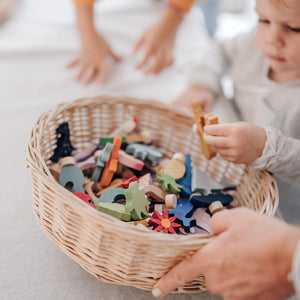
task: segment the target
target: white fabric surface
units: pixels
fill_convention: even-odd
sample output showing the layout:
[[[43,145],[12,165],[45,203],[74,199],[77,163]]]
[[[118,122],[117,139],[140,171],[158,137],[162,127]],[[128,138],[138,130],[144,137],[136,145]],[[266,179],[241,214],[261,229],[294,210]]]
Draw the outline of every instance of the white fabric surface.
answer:
[[[0,153],[1,161],[0,180],[1,201],[0,218],[1,222],[0,251],[0,299],[119,299],[153,299],[151,293],[133,288],[107,284],[100,281],[93,277],[53,245],[43,234],[34,219],[31,204],[31,185],[28,171],[26,167],[24,147],[31,128],[41,113],[64,101],[69,101],[84,97],[106,94],[121,95],[152,99],[169,102],[184,89],[190,64],[197,60],[205,44],[205,34],[201,31],[199,11],[195,10],[185,21],[179,33],[176,48],[176,65],[157,76],[144,76],[141,72],[134,69],[136,59],[130,55],[135,41],[145,28],[157,19],[162,7],[158,2],[146,1],[130,1],[124,0],[104,1],[98,4],[97,24],[116,51],[124,57],[124,61],[119,65],[114,65],[109,83],[104,88],[95,84],[85,87],[73,81],[74,71],[65,71],[64,66],[76,53],[79,48],[73,17],[72,1],[53,0],[49,1],[23,0],[11,20],[0,27],[0,123],[2,145]],[[207,293],[192,295],[170,295],[165,299],[220,299]],[[218,110],[223,121],[234,118],[233,112],[221,105]]]

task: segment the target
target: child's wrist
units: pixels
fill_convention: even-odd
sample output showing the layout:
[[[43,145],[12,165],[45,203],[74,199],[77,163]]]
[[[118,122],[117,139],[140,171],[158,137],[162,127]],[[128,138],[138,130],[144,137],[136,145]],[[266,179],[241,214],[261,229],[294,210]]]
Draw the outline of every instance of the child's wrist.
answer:
[[[175,26],[177,28],[181,23],[185,14],[185,13],[178,8],[171,4],[168,4],[165,10],[164,14],[162,18],[163,22],[167,23],[167,25]]]
[[[93,7],[87,6],[78,6],[77,8],[76,6],[77,24],[80,30],[90,30],[90,31],[94,30],[94,24]]]
[[[167,5],[167,9],[171,12],[175,14],[179,17],[182,18],[185,16],[185,12],[173,4],[172,3],[168,3]]]

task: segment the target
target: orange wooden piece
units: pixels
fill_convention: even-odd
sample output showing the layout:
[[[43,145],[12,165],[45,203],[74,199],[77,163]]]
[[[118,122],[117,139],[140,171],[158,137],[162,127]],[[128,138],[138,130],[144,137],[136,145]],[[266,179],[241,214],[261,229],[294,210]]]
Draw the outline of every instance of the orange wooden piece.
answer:
[[[107,190],[111,188],[123,187],[122,186],[122,184],[124,180],[119,178],[116,178],[115,180],[111,182],[111,184],[107,187],[98,191],[96,195],[98,196],[96,197],[100,197],[102,194],[103,193]]]
[[[113,145],[114,145],[109,161],[106,162],[105,167],[104,169],[99,183],[101,187],[105,187],[109,185],[115,172],[117,171],[118,158],[118,154],[122,143],[122,137],[118,136],[115,136],[113,140]]]
[[[206,118],[205,118],[203,110],[200,102],[196,101],[191,104],[193,110],[194,116],[195,121],[197,126],[197,132],[200,138],[200,143],[201,149],[206,158],[209,159],[213,158],[216,154],[206,143],[203,138],[203,127],[206,125],[216,124],[218,123],[218,119],[212,114],[208,114]]]

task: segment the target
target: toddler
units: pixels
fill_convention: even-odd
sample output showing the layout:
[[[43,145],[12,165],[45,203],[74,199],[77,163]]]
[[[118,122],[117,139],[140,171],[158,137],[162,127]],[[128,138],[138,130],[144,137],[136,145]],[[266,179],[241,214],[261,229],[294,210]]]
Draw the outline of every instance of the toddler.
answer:
[[[276,172],[294,182],[299,180],[299,163],[300,151],[299,142],[290,138],[300,139],[300,0],[256,0],[256,8],[259,18],[256,31],[245,35],[241,35],[229,41],[214,43],[206,57],[206,61],[197,67],[189,82],[189,88],[174,103],[187,106],[194,100],[200,100],[206,112],[210,111],[215,97],[220,93],[220,79],[225,72],[230,66],[234,85],[234,103],[243,120],[250,123],[241,122],[229,124],[206,126],[204,138],[222,157],[232,162],[249,164],[255,161],[254,166]],[[289,166],[285,163],[289,161]],[[285,171],[289,168],[289,172]]]

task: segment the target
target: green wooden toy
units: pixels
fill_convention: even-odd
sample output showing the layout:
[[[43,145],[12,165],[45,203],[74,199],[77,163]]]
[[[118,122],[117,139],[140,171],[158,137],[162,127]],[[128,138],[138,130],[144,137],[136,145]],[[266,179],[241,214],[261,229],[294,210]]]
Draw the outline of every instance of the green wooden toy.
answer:
[[[125,212],[130,213],[133,220],[141,220],[144,216],[148,216],[148,212],[147,212],[146,208],[150,203],[147,199],[144,190],[140,190],[138,187],[138,183],[136,180],[135,182],[131,182],[128,189],[124,191],[125,197],[126,197]]]
[[[162,185],[162,190],[166,192],[167,191],[171,192],[173,194],[179,194],[183,186],[179,185],[172,176],[171,176],[167,174],[163,174],[160,172],[158,172],[155,181]]]
[[[104,203],[100,202],[97,207],[97,210],[105,213],[115,217],[121,220],[126,221],[131,221],[131,215],[125,211],[125,205],[117,203]]]
[[[100,138],[99,140],[99,144],[100,146],[104,146],[108,143],[113,143],[113,138],[115,137],[108,137],[104,138]],[[126,137],[122,137],[122,143],[126,143]]]

